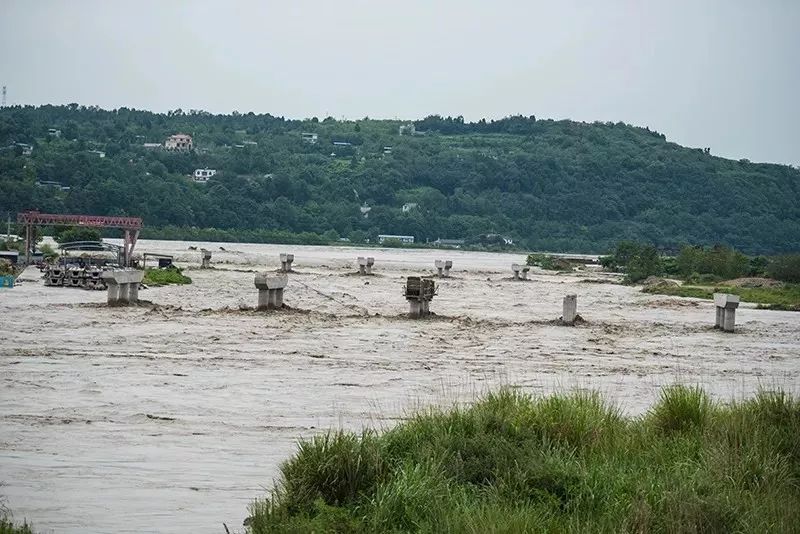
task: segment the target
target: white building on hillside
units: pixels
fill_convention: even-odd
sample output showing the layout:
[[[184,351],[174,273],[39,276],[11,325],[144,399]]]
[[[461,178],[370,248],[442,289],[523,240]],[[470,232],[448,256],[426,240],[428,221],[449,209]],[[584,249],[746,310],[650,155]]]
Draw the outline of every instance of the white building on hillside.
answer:
[[[196,169],[192,176],[193,180],[198,183],[205,183],[218,172],[214,169]]]
[[[402,243],[414,243],[414,236],[400,235],[386,235],[382,234],[378,235],[378,239],[379,243],[383,243],[387,240],[396,240]]]
[[[167,138],[164,144],[164,148],[168,150],[189,151],[193,149],[193,141],[191,136],[187,134],[175,134]]]

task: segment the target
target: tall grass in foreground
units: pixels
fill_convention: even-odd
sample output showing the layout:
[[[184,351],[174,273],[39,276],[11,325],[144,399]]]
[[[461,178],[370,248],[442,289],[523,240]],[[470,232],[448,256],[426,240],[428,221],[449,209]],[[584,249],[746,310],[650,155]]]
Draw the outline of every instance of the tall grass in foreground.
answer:
[[[595,394],[578,393],[536,398],[507,389],[491,394],[471,406],[440,410],[430,409],[381,434],[334,432],[302,442],[296,455],[282,465],[282,479],[269,498],[253,503],[250,532],[469,532],[623,532],[650,533],[797,532],[800,527],[800,401],[780,392],[762,392],[749,400],[728,405],[714,404],[700,388],[676,386],[664,389],[660,400],[642,417],[626,418]]]
[[[21,525],[19,524],[12,523],[11,520],[3,516],[0,516],[0,534],[34,534],[30,527],[25,523]]]

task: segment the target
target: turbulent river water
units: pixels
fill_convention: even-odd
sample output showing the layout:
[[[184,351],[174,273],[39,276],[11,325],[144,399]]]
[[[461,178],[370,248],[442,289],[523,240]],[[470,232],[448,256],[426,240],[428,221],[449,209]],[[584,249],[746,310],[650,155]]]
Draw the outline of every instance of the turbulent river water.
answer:
[[[759,387],[781,387],[797,393],[800,370],[800,314],[739,307],[735,335],[715,331],[712,302],[644,294],[635,288],[609,283],[609,276],[589,271],[558,275],[534,270],[530,282],[512,282],[510,264],[525,261],[521,255],[452,251],[349,248],[145,241],[137,243],[138,252],[173,254],[194,284],[141,289],[139,297],[151,303],[128,308],[107,308],[105,292],[46,287],[28,269],[17,287],[0,291],[0,494],[16,519],[28,518],[39,532],[208,532],[239,531],[253,499],[267,494],[282,461],[293,453],[298,439],[331,428],[388,427],[417,406],[465,401],[491,388],[508,385],[536,394],[575,388],[597,389],[628,414],[641,414],[657,396],[660,386],[677,382],[699,383],[723,401],[748,395]],[[436,317],[410,321],[402,291],[405,276],[432,273],[437,258],[453,260],[452,278],[438,280],[438,293],[430,306]],[[294,272],[285,293],[286,311],[255,313],[254,272],[277,269],[279,252],[295,253]],[[563,297],[571,292],[578,295],[578,311],[586,322],[572,328],[557,325]],[[356,277],[356,256],[375,256],[375,277]],[[212,249],[212,269],[199,270],[200,253],[188,247]]]

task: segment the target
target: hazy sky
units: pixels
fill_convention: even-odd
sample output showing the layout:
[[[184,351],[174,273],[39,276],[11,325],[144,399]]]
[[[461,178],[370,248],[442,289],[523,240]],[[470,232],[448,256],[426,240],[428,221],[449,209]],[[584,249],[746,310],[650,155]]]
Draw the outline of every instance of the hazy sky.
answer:
[[[158,111],[200,109],[216,112],[267,112],[288,117],[419,118],[429,114],[462,115],[469,120],[519,114],[560,119],[619,121],[655,128],[674,141],[693,147],[711,147],[714,155],[800,165],[800,0],[569,0],[529,1],[413,0],[389,1],[370,0],[110,1],[3,0],[0,9],[0,83],[8,86],[8,104],[76,103],[112,108],[124,106]]]

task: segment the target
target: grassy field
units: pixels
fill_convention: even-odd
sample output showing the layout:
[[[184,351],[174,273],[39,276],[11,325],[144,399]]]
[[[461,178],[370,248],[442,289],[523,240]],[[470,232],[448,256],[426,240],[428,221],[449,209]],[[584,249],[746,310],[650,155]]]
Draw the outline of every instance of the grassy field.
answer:
[[[168,268],[166,269],[146,269],[143,280],[143,284],[156,286],[157,285],[180,284],[191,284],[192,282],[191,278],[182,274],[182,270],[175,268]]]
[[[760,308],[796,311],[800,311],[800,284],[785,284],[779,287],[755,288],[740,287],[688,285],[676,286],[669,286],[663,285],[650,287],[643,289],[644,292],[676,296],[712,299],[714,293],[729,293],[739,295],[743,302],[749,302],[758,303]]]
[[[471,406],[422,412],[384,433],[331,432],[300,443],[296,455],[282,465],[280,481],[269,497],[254,502],[248,522],[250,532],[469,532],[615,532],[658,533],[797,532],[800,514],[800,401],[779,392],[764,392],[749,400],[729,405],[713,403],[701,389],[677,386],[663,389],[660,401],[643,417],[627,418],[594,394],[581,393],[535,398],[508,389],[488,396]]]

